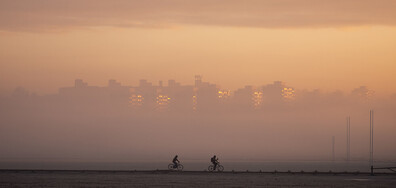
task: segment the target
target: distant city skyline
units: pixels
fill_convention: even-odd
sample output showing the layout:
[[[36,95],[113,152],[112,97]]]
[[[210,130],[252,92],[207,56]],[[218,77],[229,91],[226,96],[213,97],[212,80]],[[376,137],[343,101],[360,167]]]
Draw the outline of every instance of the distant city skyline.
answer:
[[[20,100],[40,106],[44,103],[55,105],[59,105],[58,102],[52,101],[52,97],[60,101],[68,101],[70,106],[72,104],[82,107],[95,108],[112,108],[125,109],[127,107],[134,111],[135,110],[146,112],[162,111],[163,112],[170,111],[183,113],[188,112],[240,112],[244,113],[249,112],[267,110],[273,108],[297,108],[312,105],[324,105],[329,107],[333,105],[345,105],[353,103],[357,105],[371,105],[376,103],[375,98],[375,92],[365,86],[361,86],[352,90],[348,93],[344,94],[338,91],[326,93],[315,90],[311,91],[305,90],[299,90],[281,81],[275,81],[272,83],[259,86],[253,86],[249,85],[233,90],[222,88],[214,83],[210,83],[203,79],[201,75],[195,75],[193,85],[184,85],[174,80],[169,80],[165,83],[161,80],[156,84],[143,79],[139,79],[139,84],[134,86],[124,85],[113,79],[108,80],[107,86],[99,86],[91,85],[81,79],[76,79],[73,86],[59,88],[59,90],[56,94],[48,95],[38,95],[23,88],[16,88],[11,95],[10,99],[18,104]],[[6,96],[3,100],[8,101]]]
[[[163,80],[158,80],[157,83],[147,79],[140,79],[136,80],[135,84],[127,84],[115,79],[108,79],[106,84],[101,84],[99,85],[93,84],[86,80],[78,78],[74,79],[74,83],[78,80],[83,83],[87,86],[96,86],[103,87],[113,85],[125,86],[130,87],[139,86],[141,83],[143,81],[153,85],[160,86],[169,86],[169,84],[190,85],[194,85],[193,78],[191,83],[186,83],[176,82],[178,81],[173,79]],[[369,95],[382,97],[385,95],[378,95],[378,93],[372,89],[364,85],[358,85],[345,91],[339,89],[329,90],[323,90],[319,88],[307,89],[309,88],[293,88],[294,91],[298,90],[299,91],[320,91],[326,93],[338,92],[342,92],[346,94],[355,92],[359,90],[369,90],[370,94]],[[37,95],[42,95],[55,94],[59,93],[59,89],[70,86],[70,84],[66,85],[57,87],[55,91],[51,92],[45,92],[37,90],[31,90],[23,86],[18,86],[13,88],[9,90],[0,90],[0,93],[4,96],[10,96],[15,89],[21,88]],[[278,80],[275,80],[271,82],[254,85],[243,85],[243,86],[231,89],[230,88],[222,87],[221,84],[214,83],[219,90],[227,91],[232,93],[243,88],[248,87],[259,88],[269,84],[278,83],[290,85],[286,82]],[[392,93],[384,96],[387,97],[396,95],[396,93]],[[204,77],[201,75],[195,75],[197,76]]]
[[[87,80],[76,78],[72,87],[83,87],[87,86],[100,87],[126,87],[131,88],[146,85],[158,87],[167,87],[176,85],[181,86],[192,86],[197,87],[197,76],[200,80],[204,79],[202,75],[195,75],[195,82],[192,78],[191,84],[178,82],[177,80],[171,79],[165,80],[160,80],[156,83],[146,79],[138,79],[136,84],[132,85],[133,84],[126,84],[119,81],[115,79],[108,79],[107,84],[103,85],[97,85],[89,83]],[[285,89],[288,90],[292,89],[291,93],[292,92],[299,91],[318,91],[326,93],[339,92],[344,92],[337,89],[338,90],[327,91],[316,88],[315,89],[299,88],[292,87],[286,82],[278,80],[275,80],[271,82],[255,85],[245,85],[241,87],[233,89],[226,88],[216,83],[212,82],[204,82],[202,83],[210,84],[216,87],[218,91],[222,92],[226,92],[228,94],[233,94],[239,90],[249,88],[257,90],[262,87],[274,84],[282,85],[286,87]],[[357,95],[362,95],[359,93],[367,93],[370,97],[374,97],[376,95],[376,91],[363,85],[359,85],[348,90],[343,93],[347,94],[351,94],[355,93]],[[30,90],[22,86],[15,87],[13,90],[9,91],[8,95],[11,95],[13,91],[19,88],[25,90],[30,93],[38,95],[42,95],[55,94],[59,92],[62,88],[66,88],[70,87],[70,83],[69,86],[58,87],[55,92],[51,93],[38,93],[34,91],[30,91]],[[395,92],[392,96],[396,94]]]

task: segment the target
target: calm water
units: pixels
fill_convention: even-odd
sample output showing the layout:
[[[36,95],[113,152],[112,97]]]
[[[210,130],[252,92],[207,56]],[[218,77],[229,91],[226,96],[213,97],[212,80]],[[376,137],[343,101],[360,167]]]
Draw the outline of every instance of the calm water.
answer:
[[[267,171],[289,171],[287,170],[296,171],[331,171],[341,172],[345,171],[356,172],[354,171],[366,172],[370,171],[369,163],[360,161],[341,162],[325,161],[290,161],[286,162],[268,161],[263,162],[222,162],[221,164],[225,167],[225,171],[229,171],[233,170],[238,171],[260,171],[258,170]],[[58,170],[157,170],[155,169],[163,170],[167,169],[168,162],[154,162],[150,163],[146,162],[142,163],[120,162],[0,162],[0,169],[35,169]],[[184,170],[199,171],[205,171],[210,164],[207,162],[183,162]],[[374,167],[387,167],[396,166],[396,162],[377,162]]]

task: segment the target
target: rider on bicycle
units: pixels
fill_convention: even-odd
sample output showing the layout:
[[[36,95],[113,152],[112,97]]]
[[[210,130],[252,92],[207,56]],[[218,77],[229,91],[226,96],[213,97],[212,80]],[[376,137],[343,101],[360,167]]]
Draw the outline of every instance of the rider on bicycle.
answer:
[[[179,159],[178,161],[178,155],[176,155],[173,159],[172,161],[174,165],[174,168],[177,168],[179,162],[180,163]]]
[[[218,157],[217,159],[215,154],[211,159],[212,164],[213,162],[214,169],[212,170],[216,170],[216,168],[219,162],[218,161]]]

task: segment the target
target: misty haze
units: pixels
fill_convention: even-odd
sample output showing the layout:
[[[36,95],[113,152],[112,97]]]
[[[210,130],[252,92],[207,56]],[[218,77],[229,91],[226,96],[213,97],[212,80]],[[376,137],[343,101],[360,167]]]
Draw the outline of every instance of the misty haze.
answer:
[[[396,171],[396,0],[246,0],[37,0],[0,0],[0,187],[229,187],[394,187]]]
[[[141,80],[137,86],[127,86],[110,79],[107,86],[93,86],[80,79],[75,80],[74,86],[60,88],[58,94],[42,95],[33,94],[22,88],[15,89],[11,96],[1,97],[1,117],[0,148],[2,161],[108,162],[153,162],[168,161],[174,154],[179,154],[184,161],[206,161],[210,155],[216,154],[226,161],[307,161],[311,160],[330,161],[345,161],[347,156],[346,143],[346,117],[351,116],[351,136],[350,153],[352,161],[369,161],[369,110],[375,109],[375,160],[380,161],[392,161],[396,156],[394,131],[396,106],[396,97],[384,98],[376,98],[374,91],[363,86],[352,89],[348,94],[338,91],[326,93],[317,90],[309,91],[291,87],[280,81],[258,86],[248,86],[232,91],[220,87],[213,83],[203,81],[201,76],[194,76],[191,85],[182,85],[174,80],[153,84],[146,80]],[[335,157],[332,152],[332,136],[335,137]]]

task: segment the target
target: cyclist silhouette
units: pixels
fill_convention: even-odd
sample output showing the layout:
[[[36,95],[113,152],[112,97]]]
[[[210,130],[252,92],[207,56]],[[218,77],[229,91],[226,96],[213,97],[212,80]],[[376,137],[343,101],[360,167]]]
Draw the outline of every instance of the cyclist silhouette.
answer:
[[[219,162],[218,161],[218,157],[217,159],[215,154],[211,159],[211,163],[212,162],[214,167],[213,170],[216,170],[216,168]]]
[[[172,161],[174,165],[174,168],[177,168],[179,162],[180,163],[179,159],[178,161],[178,155],[176,155],[173,159]]]

